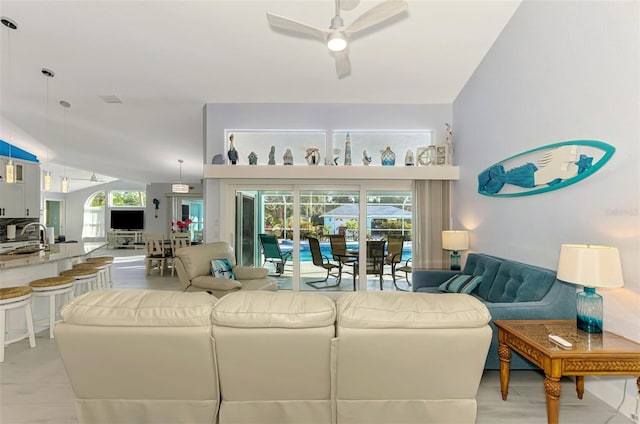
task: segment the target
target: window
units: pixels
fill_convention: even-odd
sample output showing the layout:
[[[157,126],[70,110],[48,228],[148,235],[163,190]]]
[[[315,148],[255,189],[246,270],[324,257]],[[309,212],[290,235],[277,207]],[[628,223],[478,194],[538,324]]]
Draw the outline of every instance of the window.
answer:
[[[146,206],[146,192],[142,191],[111,191],[109,195],[109,207],[142,207]]]
[[[105,238],[105,200],[106,196],[105,192],[97,192],[88,198],[84,207],[82,234],[82,240],[96,238]]]

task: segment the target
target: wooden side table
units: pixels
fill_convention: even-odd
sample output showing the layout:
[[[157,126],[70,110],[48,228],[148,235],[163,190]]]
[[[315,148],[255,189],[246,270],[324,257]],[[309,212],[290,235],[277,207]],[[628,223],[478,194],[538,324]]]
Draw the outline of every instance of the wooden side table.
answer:
[[[558,424],[559,402],[561,387],[559,380],[563,376],[575,376],[577,395],[581,400],[584,392],[584,375],[628,375],[637,377],[637,385],[640,392],[640,344],[606,331],[600,334],[590,333],[577,329],[575,320],[495,320],[495,324],[498,328],[501,391],[503,400],[507,400],[509,379],[511,351],[514,350],[542,369],[545,374],[544,386],[546,396],[548,424]],[[573,344],[573,348],[569,350],[562,349],[548,339],[548,334],[556,334]]]

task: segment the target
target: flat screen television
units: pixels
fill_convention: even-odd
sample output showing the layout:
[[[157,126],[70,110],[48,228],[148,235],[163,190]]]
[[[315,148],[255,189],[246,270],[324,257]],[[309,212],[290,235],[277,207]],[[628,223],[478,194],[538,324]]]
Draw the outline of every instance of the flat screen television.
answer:
[[[120,230],[144,230],[144,210],[111,210],[111,229]]]

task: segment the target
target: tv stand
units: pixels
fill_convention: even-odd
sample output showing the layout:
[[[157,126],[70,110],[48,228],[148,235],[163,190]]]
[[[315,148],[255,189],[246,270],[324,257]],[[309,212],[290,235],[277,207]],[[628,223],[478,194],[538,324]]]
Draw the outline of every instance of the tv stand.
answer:
[[[143,231],[131,230],[118,230],[110,229],[107,234],[107,238],[110,248],[136,248],[138,244],[143,242],[142,237]]]

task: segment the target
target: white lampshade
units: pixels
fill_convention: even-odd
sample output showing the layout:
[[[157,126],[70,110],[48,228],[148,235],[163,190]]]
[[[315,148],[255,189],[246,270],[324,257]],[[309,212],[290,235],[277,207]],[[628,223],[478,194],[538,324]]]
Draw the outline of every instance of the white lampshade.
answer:
[[[61,178],[61,189],[62,193],[68,193],[69,189],[69,180],[67,176]]]
[[[468,231],[458,231],[448,230],[442,232],[442,245],[443,249],[455,251],[466,250],[468,249]]]
[[[172,192],[175,193],[189,193],[189,186],[185,184],[179,183],[175,183],[177,184],[172,184]]]
[[[327,46],[331,51],[336,52],[340,52],[344,50],[347,46],[347,42],[346,38],[342,33],[338,32],[333,32],[335,33],[330,34],[327,40]]]
[[[48,171],[44,171],[43,176],[43,190],[46,191],[50,191],[51,189],[52,181],[52,177],[50,172]]]
[[[582,285],[588,287],[623,287],[623,278],[618,248],[603,246],[571,244],[563,244],[561,248],[557,273],[557,278],[562,281]]]

